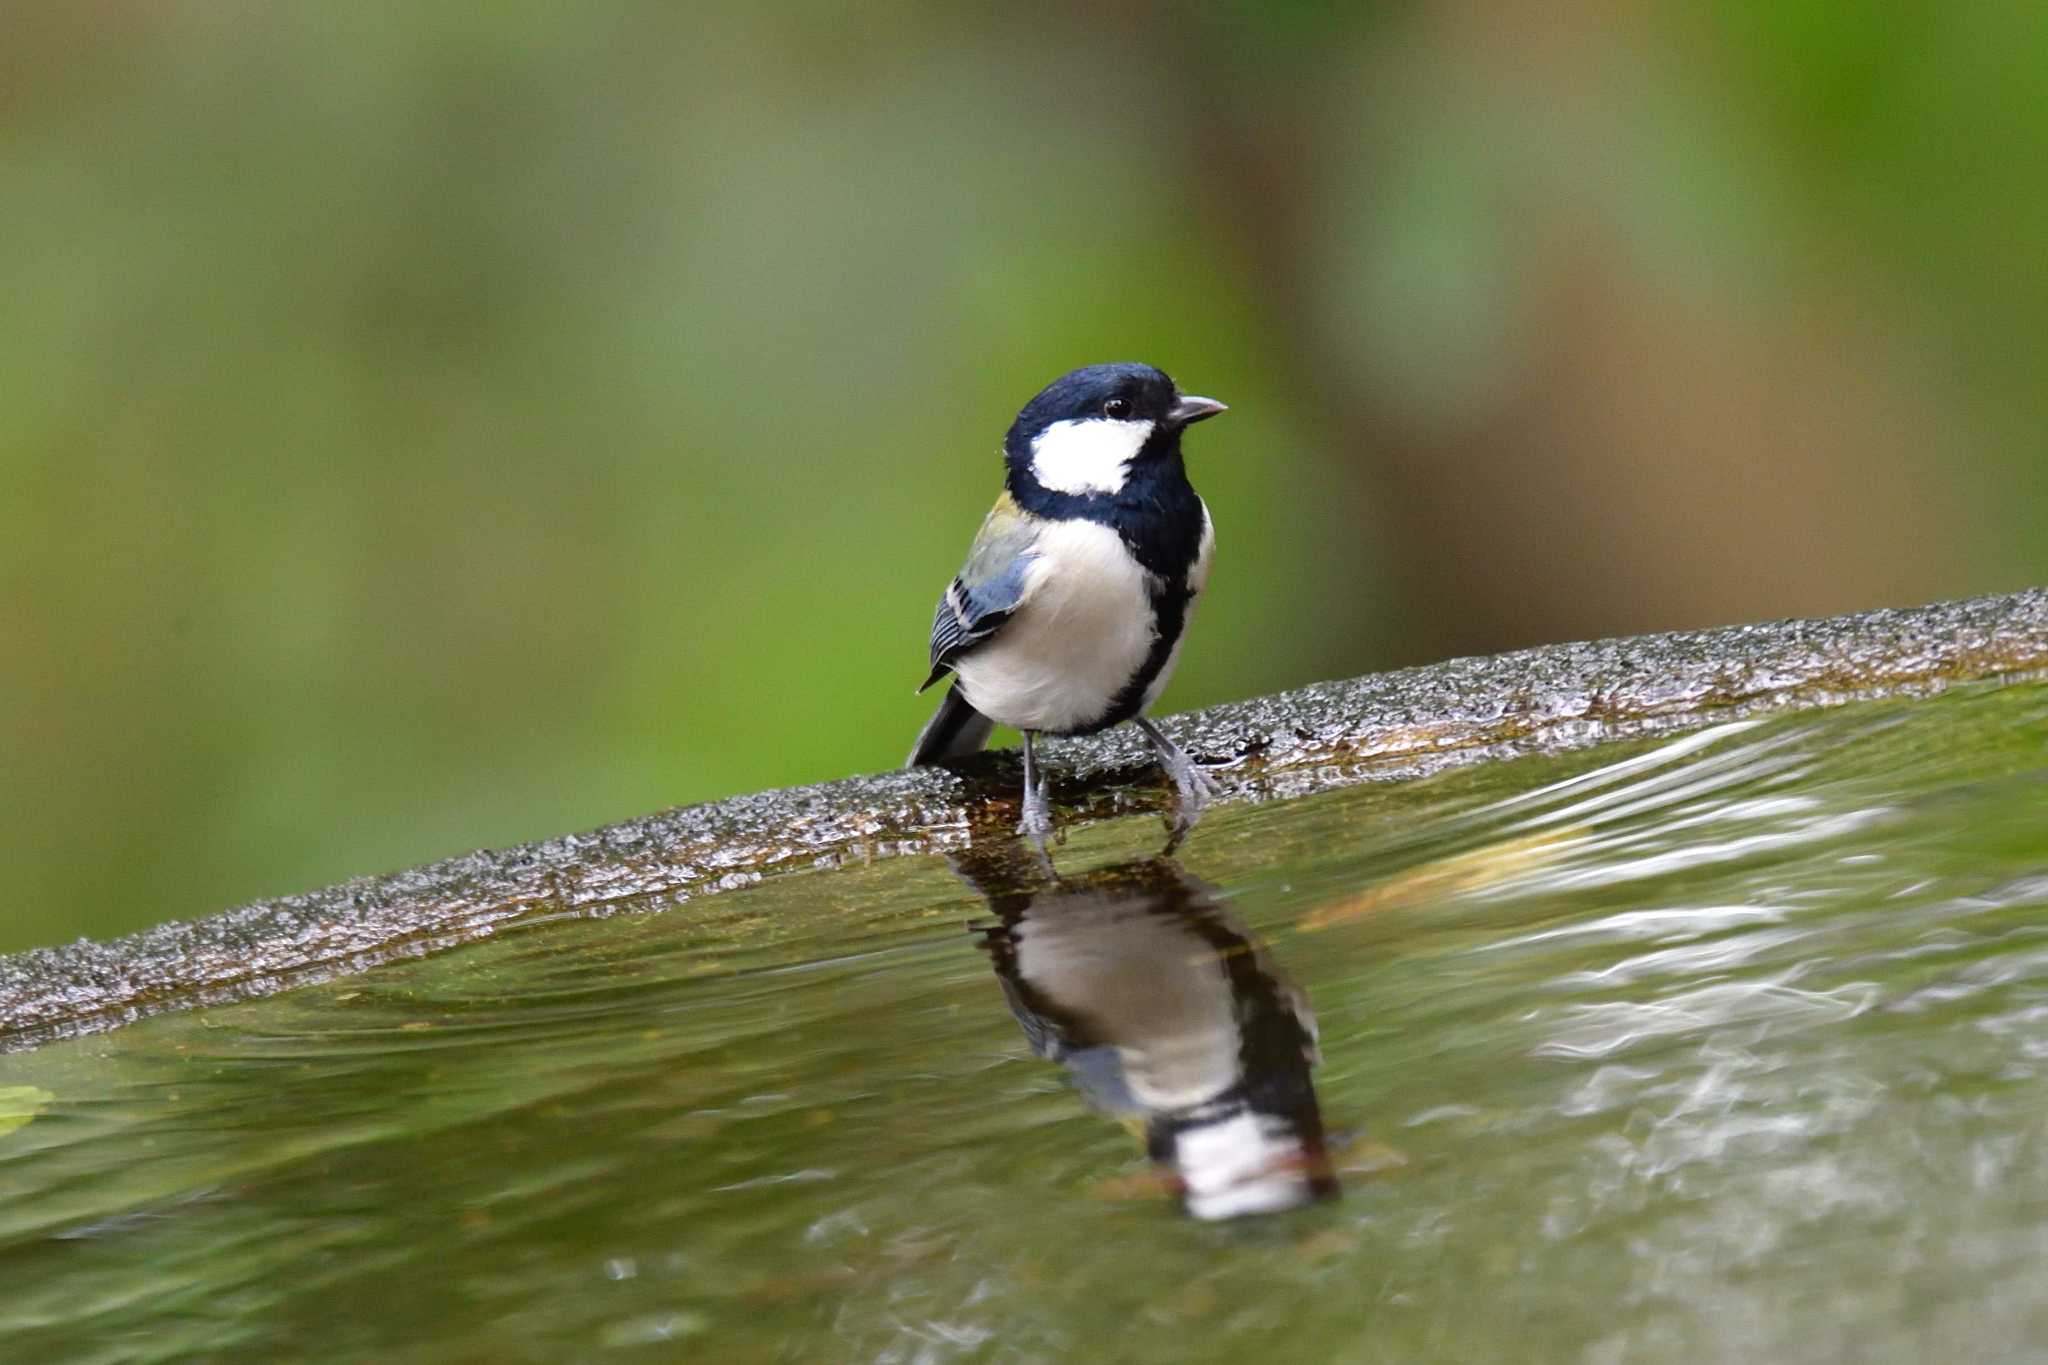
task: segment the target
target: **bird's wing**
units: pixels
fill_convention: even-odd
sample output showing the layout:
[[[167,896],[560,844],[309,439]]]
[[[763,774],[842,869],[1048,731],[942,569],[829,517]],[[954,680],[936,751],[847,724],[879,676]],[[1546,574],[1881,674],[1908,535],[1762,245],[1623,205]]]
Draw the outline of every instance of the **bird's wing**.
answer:
[[[1006,492],[999,497],[976,536],[963,567],[940,598],[935,611],[930,640],[930,674],[918,690],[924,690],[950,670],[958,656],[992,636],[1025,600],[1028,572],[1043,522],[1020,509]]]

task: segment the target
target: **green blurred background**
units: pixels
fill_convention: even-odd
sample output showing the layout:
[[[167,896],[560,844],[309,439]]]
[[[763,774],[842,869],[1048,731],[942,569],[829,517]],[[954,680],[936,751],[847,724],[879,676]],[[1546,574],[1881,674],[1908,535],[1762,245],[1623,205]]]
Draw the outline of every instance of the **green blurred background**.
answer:
[[[1167,710],[1406,663],[1549,640],[1924,601],[2047,580],[2048,5],[1854,4],[1081,6],[255,5],[9,4],[0,45],[0,703],[2,950],[131,928],[467,849],[587,827],[675,803],[893,766],[919,726],[928,611],[997,484],[999,433],[1037,386],[1078,363],[1145,358],[1234,408],[1189,443],[1220,531],[1220,565]]]

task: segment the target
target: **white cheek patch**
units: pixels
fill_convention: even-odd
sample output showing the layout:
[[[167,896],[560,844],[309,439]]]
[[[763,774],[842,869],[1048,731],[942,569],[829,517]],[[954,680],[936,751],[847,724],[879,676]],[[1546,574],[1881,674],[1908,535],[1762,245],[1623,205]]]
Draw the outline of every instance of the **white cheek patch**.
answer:
[[[1154,422],[1100,418],[1055,422],[1032,442],[1032,474],[1047,489],[1076,495],[1120,492],[1125,484],[1129,467],[1154,431]]]

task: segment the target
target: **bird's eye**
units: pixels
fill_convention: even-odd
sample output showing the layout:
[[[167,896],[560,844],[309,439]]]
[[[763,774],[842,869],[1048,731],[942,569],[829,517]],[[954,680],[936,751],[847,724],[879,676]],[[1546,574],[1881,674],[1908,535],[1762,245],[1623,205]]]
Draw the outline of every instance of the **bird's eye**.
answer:
[[[1121,419],[1127,416],[1130,410],[1130,401],[1120,397],[1113,397],[1106,400],[1101,407],[1104,416],[1114,419]]]

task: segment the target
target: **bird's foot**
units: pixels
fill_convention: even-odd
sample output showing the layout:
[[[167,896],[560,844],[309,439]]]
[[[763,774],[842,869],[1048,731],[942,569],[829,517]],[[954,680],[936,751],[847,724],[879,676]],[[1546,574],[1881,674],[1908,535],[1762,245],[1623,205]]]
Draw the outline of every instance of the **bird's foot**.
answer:
[[[1149,720],[1140,716],[1136,724],[1154,747],[1162,767],[1174,783],[1179,797],[1176,808],[1167,815],[1169,835],[1168,854],[1175,850],[1199,820],[1206,805],[1221,794],[1221,787],[1180,746]]]
[[[1043,784],[1032,784],[1025,787],[1018,833],[1042,845],[1044,839],[1053,832],[1054,827],[1049,804]]]
[[[1142,732],[1153,745],[1163,769],[1172,780],[1179,794],[1184,812],[1191,817],[1212,799],[1221,795],[1221,787],[1183,749],[1148,719],[1139,716],[1137,723]]]
[[[1167,770],[1174,782],[1183,802],[1199,807],[1220,796],[1223,789],[1208,773],[1183,753],[1178,764],[1169,764]]]
[[[1170,857],[1199,821],[1210,799],[1220,794],[1220,788],[1198,768],[1190,763],[1179,769],[1167,764],[1169,775],[1173,778],[1179,798],[1175,806],[1166,816],[1169,842],[1166,852]]]

